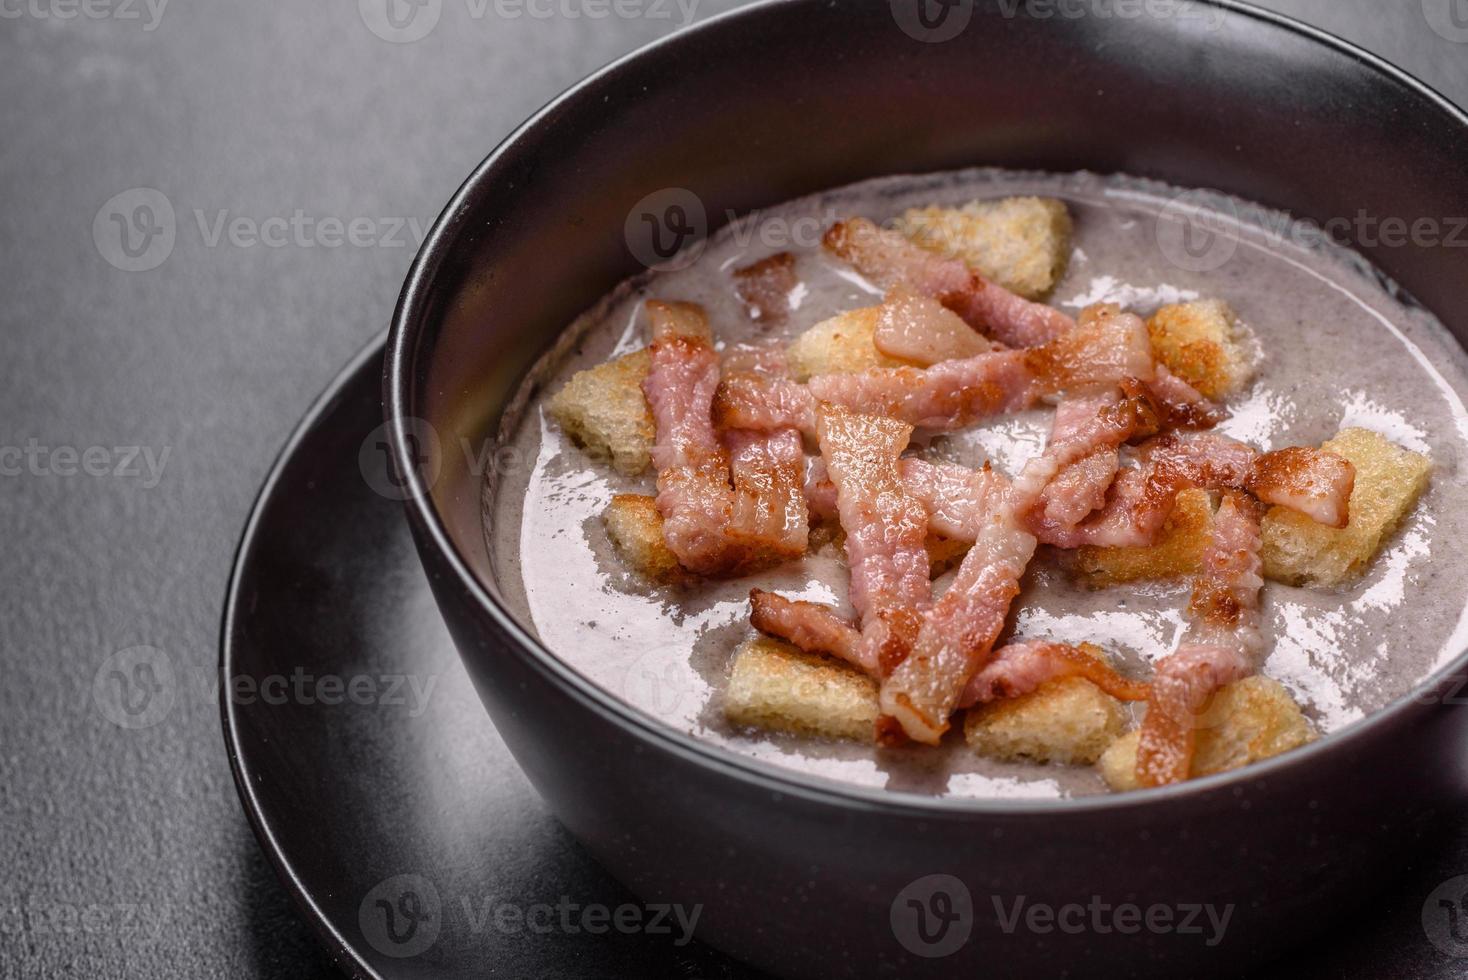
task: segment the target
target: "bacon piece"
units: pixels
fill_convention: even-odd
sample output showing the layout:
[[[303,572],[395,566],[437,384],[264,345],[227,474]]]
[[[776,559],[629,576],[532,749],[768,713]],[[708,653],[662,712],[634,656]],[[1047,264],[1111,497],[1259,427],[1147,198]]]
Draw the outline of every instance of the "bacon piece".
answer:
[[[777,594],[756,589],[751,591],[751,622],[755,629],[788,642],[804,650],[835,655],[874,676],[879,665],[864,661],[860,633],[855,626],[839,616],[831,607],[815,603],[791,600]]]
[[[698,306],[649,301],[647,308],[653,326],[652,365],[643,386],[658,430],[652,458],[659,471],[657,505],[663,520],[664,540],[683,566],[696,574],[715,576],[737,575],[762,565],[797,557],[805,551],[807,514],[802,491],[804,453],[797,432],[731,435],[732,455],[714,429],[711,410],[721,367],[708,338],[706,317]]]
[[[831,482],[823,461],[819,456],[809,460],[805,489],[808,506],[813,519],[822,521],[838,519],[836,486]]]
[[[1293,447],[1262,455],[1255,461],[1245,485],[1247,489],[1262,501],[1295,510],[1328,527],[1340,529],[1349,524],[1349,502],[1355,484],[1355,466],[1346,459],[1327,451],[1301,447]]]
[[[807,387],[788,378],[755,372],[729,373],[718,388],[713,407],[714,420],[720,427],[764,431],[792,428],[808,434],[814,432],[816,402]]]
[[[1097,547],[1146,547],[1154,543],[1182,490],[1196,488],[1212,490],[1243,489],[1270,494],[1268,502],[1281,504],[1318,520],[1325,518],[1348,519],[1347,511],[1354,480],[1354,467],[1332,454],[1315,449],[1287,450],[1262,455],[1247,445],[1214,433],[1166,434],[1139,448],[1140,465],[1121,471],[1111,488],[1105,507],[1084,524],[1071,530],[1046,525],[1041,531],[1042,541],[1060,548]],[[1283,486],[1309,487],[1309,492],[1287,493]]]
[[[1150,343],[1143,321],[1108,306],[1089,310],[1076,330],[1042,347],[1023,351],[998,351],[921,368],[872,369],[861,373],[824,375],[811,379],[808,390],[818,399],[866,413],[884,415],[929,429],[954,429],[984,418],[1028,408],[1042,396],[1062,391],[1120,384],[1127,377],[1149,380],[1155,375]]]
[[[930,603],[929,560],[925,546],[928,530],[927,513],[921,504],[906,493],[901,480],[898,461],[910,438],[912,427],[891,419],[860,415],[838,407],[822,406],[816,422],[823,460],[837,491],[837,504],[851,576],[850,599],[861,620],[865,663],[878,663],[901,654],[915,633],[914,615]]]
[[[1184,380],[1171,372],[1165,365],[1159,362],[1155,368],[1155,378],[1148,384],[1130,378],[1123,382],[1123,389],[1127,395],[1134,397],[1144,394],[1158,407],[1164,426],[1169,429],[1207,430],[1215,427],[1228,416],[1224,410],[1210,401]]]
[[[970,543],[976,539],[985,522],[1009,488],[1009,480],[987,467],[979,471],[952,464],[936,464],[908,456],[900,464],[903,484],[908,494],[920,502],[927,511],[930,530],[949,540]]]
[[[727,533],[730,540],[774,561],[795,559],[805,553],[808,541],[809,521],[804,489],[805,454],[801,435],[791,428],[770,433],[731,430],[725,433],[734,492],[731,522]]]
[[[926,367],[943,361],[964,359],[992,351],[996,346],[935,299],[914,293],[903,285],[890,291],[878,314],[874,335],[875,347],[886,355]]]
[[[1178,650],[1157,665],[1139,743],[1136,772],[1141,785],[1156,786],[1180,782],[1189,778],[1197,729],[1203,722],[1208,702],[1219,689],[1252,674],[1265,644],[1260,633],[1260,599],[1263,583],[1258,505],[1239,492],[1227,492],[1215,518],[1213,536],[1203,558],[1188,611],[1190,625]]]
[[[1107,491],[1115,477],[1121,462],[1118,446],[1102,445],[1058,472],[1042,491],[1039,504],[1046,524],[1069,528],[1075,526],[1104,505]],[[1115,389],[1105,389],[1093,393],[1067,397],[1057,407],[1050,440],[1052,447],[1084,435],[1090,422],[1103,412],[1114,408],[1121,400]]]
[[[1124,701],[1145,701],[1149,697],[1150,685],[1124,678],[1103,660],[1082,648],[1045,641],[1027,641],[1008,645],[996,653],[991,661],[974,676],[965,690],[959,706],[968,707],[996,700],[1021,697],[1033,692],[1049,681],[1060,678],[1078,676],[1090,681],[1107,694]]]
[[[780,325],[789,317],[791,295],[800,284],[795,268],[796,260],[790,252],[780,252],[734,271],[736,293],[744,305],[747,315],[766,328]]]
[[[982,277],[961,260],[946,258],[926,250],[895,231],[881,229],[869,220],[858,218],[832,225],[823,238],[824,247],[886,290],[901,284],[940,301],[976,329],[1011,347],[1034,347],[1054,339],[1074,328],[1074,321],[1059,310],[1025,299]]]
[[[1010,493],[1005,493],[979,530],[973,548],[966,556],[951,586],[925,616],[910,654],[892,669],[880,688],[879,703],[883,714],[894,719],[909,739],[926,744],[938,745],[970,679],[988,660],[1036,546],[1036,539],[1021,527],[1015,515]]]

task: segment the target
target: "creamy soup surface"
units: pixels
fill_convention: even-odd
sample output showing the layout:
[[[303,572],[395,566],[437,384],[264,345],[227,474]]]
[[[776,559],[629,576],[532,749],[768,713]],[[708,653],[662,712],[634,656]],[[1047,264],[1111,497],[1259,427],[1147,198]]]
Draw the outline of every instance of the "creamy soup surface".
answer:
[[[1257,339],[1263,357],[1253,386],[1227,403],[1232,415],[1218,430],[1264,450],[1320,443],[1347,425],[1372,429],[1434,461],[1433,484],[1360,581],[1338,590],[1298,589],[1271,582],[1265,587],[1263,628],[1270,649],[1261,671],[1289,687],[1321,732],[1332,733],[1399,698],[1464,648],[1468,504],[1458,476],[1468,445],[1468,359],[1436,319],[1399,299],[1358,257],[1320,243],[1282,214],[1223,197],[1189,194],[1189,203],[1210,202],[1209,227],[1229,229],[1222,240],[1197,239],[1180,262],[1158,222],[1173,222],[1179,190],[1130,178],[977,170],[871,181],[790,202],[722,230],[689,266],[625,283],[571,327],[567,340],[527,380],[525,408],[506,424],[504,438],[527,465],[505,468],[485,505],[485,523],[498,582],[512,608],[553,652],[598,685],[666,724],[740,754],[820,778],[939,796],[1010,799],[1071,797],[1107,791],[1095,769],[996,762],[975,756],[956,729],[942,747],[895,750],[733,729],[722,717],[723,692],[733,652],[750,636],[748,592],[757,587],[849,609],[846,570],[831,545],[767,574],[681,589],[653,587],[624,568],[608,541],[600,516],[614,493],[654,493],[655,473],[627,479],[577,448],[546,416],[542,403],[574,373],[646,346],[645,298],[702,303],[722,348],[793,336],[837,312],[881,303],[882,292],[819,247],[820,232],[835,221],[859,215],[883,223],[909,208],[1021,195],[1065,200],[1075,221],[1074,252],[1050,303],[1072,314],[1096,302],[1114,302],[1144,317],[1165,304],[1215,297],[1228,301]],[[1042,547],[1011,614],[1011,636],[1101,644],[1135,677],[1176,648],[1190,584],[1123,586],[1098,592],[1078,587]],[[1044,448],[1054,410],[1042,408],[913,444],[934,457],[1015,474]],[[782,250],[795,253],[800,280],[787,324],[771,330],[750,320],[734,292],[732,270]]]

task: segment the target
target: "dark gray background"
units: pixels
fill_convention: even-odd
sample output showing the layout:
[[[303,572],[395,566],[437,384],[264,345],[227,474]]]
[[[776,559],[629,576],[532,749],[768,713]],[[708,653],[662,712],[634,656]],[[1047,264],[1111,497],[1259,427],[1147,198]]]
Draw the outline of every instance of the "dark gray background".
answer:
[[[198,220],[308,216],[428,224],[460,181],[502,135],[555,93],[599,65],[678,26],[681,17],[628,19],[470,17],[467,0],[446,0],[437,30],[417,43],[388,44],[367,30],[355,0],[171,0],[152,29],[142,0],[104,19],[64,19],[66,0],[5,0],[0,11],[0,339],[0,447],[93,447],[168,450],[161,477],[62,475],[65,458],[48,457],[43,475],[0,476],[0,544],[7,564],[0,609],[0,976],[310,976],[330,970],[260,854],[236,800],[224,754],[212,686],[220,611],[234,546],[259,483],[292,425],[344,361],[385,325],[417,242],[410,227],[378,247],[211,246]],[[1420,0],[1270,0],[1264,5],[1294,14],[1374,50],[1468,105],[1468,48],[1431,31]],[[165,650],[182,673],[179,700],[164,722],[138,731],[114,726],[92,700],[92,680],[112,653],[142,644]],[[93,216],[114,195],[140,186],[160,190],[176,210],[176,246],[161,267],[141,273],[116,270],[93,243]],[[1428,977],[1462,974],[1450,961],[1410,955]],[[700,0],[697,20],[732,5]],[[1387,897],[1410,913],[1413,895]]]

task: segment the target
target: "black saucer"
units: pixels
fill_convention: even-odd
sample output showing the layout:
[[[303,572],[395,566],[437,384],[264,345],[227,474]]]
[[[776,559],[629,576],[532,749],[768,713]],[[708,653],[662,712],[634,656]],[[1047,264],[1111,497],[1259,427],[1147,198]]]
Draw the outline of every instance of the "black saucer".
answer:
[[[280,877],[339,965],[353,976],[746,978],[760,975],[697,942],[683,942],[677,920],[644,907],[592,861],[548,813],[497,735],[462,669],[430,594],[378,443],[382,337],[353,361],[306,415],[265,484],[241,544],[224,616],[221,665],[225,736],[236,781],[252,826]],[[1435,889],[1468,868],[1468,841],[1461,836],[1417,861],[1387,893],[1361,897],[1369,911],[1338,925],[1328,939],[1269,972],[1282,977],[1459,977],[1466,960],[1454,960],[1427,937],[1423,909],[1436,913]]]

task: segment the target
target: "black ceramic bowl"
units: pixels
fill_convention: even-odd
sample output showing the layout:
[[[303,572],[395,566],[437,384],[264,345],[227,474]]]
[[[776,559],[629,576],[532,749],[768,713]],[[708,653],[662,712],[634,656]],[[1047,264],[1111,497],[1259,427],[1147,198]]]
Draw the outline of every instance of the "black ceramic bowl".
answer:
[[[622,233],[633,203],[662,188],[691,189],[713,215],[735,214],[866,177],[977,165],[1140,174],[1185,186],[1213,187],[1318,220],[1367,213],[1408,218],[1468,215],[1468,117],[1392,67],[1325,35],[1237,3],[1190,5],[1192,17],[1041,16],[1024,2],[955,0],[946,23],[918,21],[910,3],[786,0],[755,5],[673,36],[605,69],[552,103],[498,147],[463,186],[433,229],[402,293],[387,354],[386,409],[420,554],[469,672],[505,741],[557,815],[618,878],[648,900],[702,905],[699,937],[783,977],[1232,974],[1300,940],[1344,904],[1363,899],[1430,819],[1468,796],[1468,713],[1443,704],[1462,659],[1412,696],[1309,748],[1240,772],[1137,795],[1043,803],[949,801],[804,781],[661,726],[576,675],[504,611],[485,550],[478,479],[455,452],[424,468],[413,418],[427,421],[445,442],[493,435],[518,381],[572,319],[639,266]],[[1462,338],[1468,335],[1468,280],[1453,249],[1361,249]],[[1006,921],[1020,896],[1031,906],[1167,906],[1171,924],[1094,916]],[[1193,902],[1233,908],[1224,934],[1178,929]]]

